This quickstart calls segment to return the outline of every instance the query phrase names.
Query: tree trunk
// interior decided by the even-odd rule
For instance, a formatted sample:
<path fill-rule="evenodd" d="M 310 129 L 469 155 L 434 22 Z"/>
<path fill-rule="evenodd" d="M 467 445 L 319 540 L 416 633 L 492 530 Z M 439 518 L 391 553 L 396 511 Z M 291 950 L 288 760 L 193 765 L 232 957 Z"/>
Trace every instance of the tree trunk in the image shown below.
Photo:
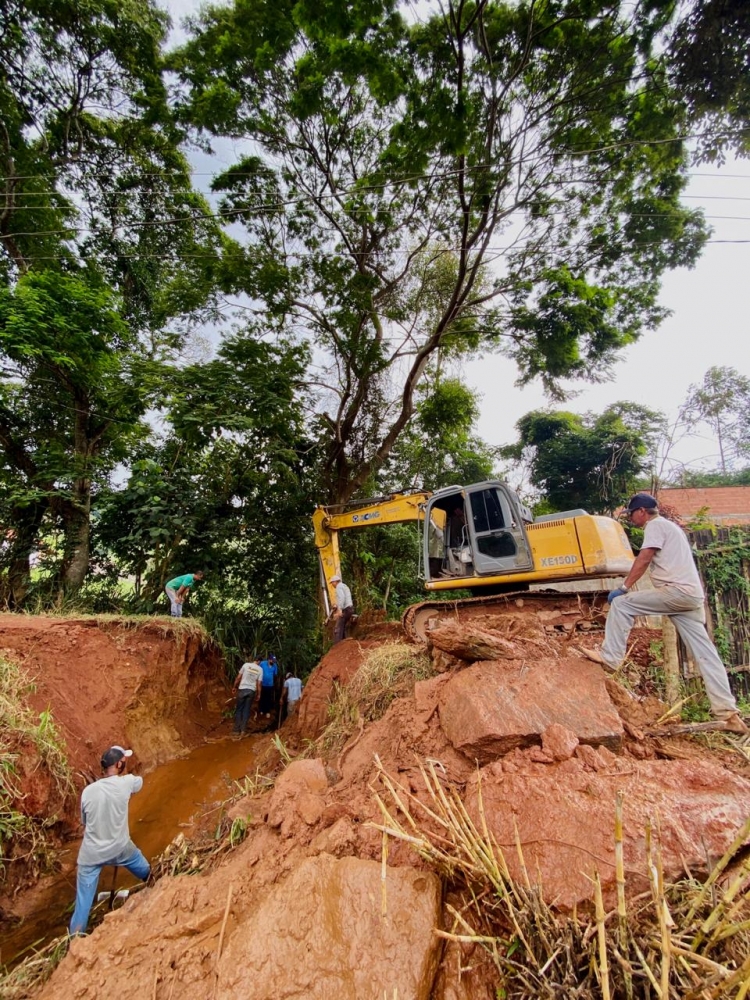
<path fill-rule="evenodd" d="M 74 592 L 80 589 L 88 572 L 90 555 L 90 528 L 91 482 L 87 479 L 78 479 L 74 485 L 73 498 L 65 505 L 63 516 L 65 537 L 63 562 L 61 570 L 61 583 L 63 592 Z"/>
<path fill-rule="evenodd" d="M 8 591 L 7 598 L 9 607 L 14 611 L 22 606 L 30 585 L 30 559 L 38 541 L 39 531 L 46 507 L 46 503 L 39 503 L 13 509 L 11 515 L 11 525 L 13 536 L 8 555 Z"/>
<path fill-rule="evenodd" d="M 663 615 L 662 620 L 663 658 L 665 681 L 665 693 L 666 701 L 670 706 L 676 704 L 680 697 L 680 677 L 677 632 L 671 618 Z"/>
<path fill-rule="evenodd" d="M 64 528 L 64 552 L 60 575 L 59 600 L 66 593 L 75 593 L 82 585 L 89 569 L 90 553 L 91 473 L 93 464 L 100 448 L 102 436 L 107 428 L 107 423 L 93 427 L 89 396 L 85 390 L 74 387 L 75 412 L 74 453 L 77 475 L 73 483 L 72 496 L 62 504 L 62 517 Z"/>

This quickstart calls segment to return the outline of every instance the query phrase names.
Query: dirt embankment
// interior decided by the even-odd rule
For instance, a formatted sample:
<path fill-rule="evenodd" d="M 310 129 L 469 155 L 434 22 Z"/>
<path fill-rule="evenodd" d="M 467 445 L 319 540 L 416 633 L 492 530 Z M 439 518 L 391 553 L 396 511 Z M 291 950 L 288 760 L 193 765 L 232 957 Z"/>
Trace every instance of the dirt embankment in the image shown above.
<path fill-rule="evenodd" d="M 6 752 L 15 755 L 13 809 L 47 824 L 46 834 L 61 839 L 77 828 L 77 798 L 86 781 L 99 776 L 99 754 L 114 742 L 134 748 L 134 767 L 147 770 L 197 745 L 219 718 L 225 695 L 223 660 L 218 649 L 194 623 L 172 623 L 170 619 L 67 618 L 0 615 L 0 656 L 21 666 L 33 685 L 25 700 L 36 715 L 49 709 L 70 768 L 72 783 L 65 788 L 51 775 L 35 741 L 27 736 L 14 740 L 12 728 L 2 734 Z M 14 862 L 6 867 L 5 894 L 22 880 L 24 864 Z"/>
<path fill-rule="evenodd" d="M 121 1000 L 140 997 L 236 1000 L 376 1000 L 397 995 L 402 1000 L 481 1000 L 499 995 L 488 953 L 460 936 L 476 915 L 476 900 L 408 839 L 447 844 L 441 801 L 453 803 L 463 829 L 481 830 L 503 852 L 511 875 L 560 911 L 584 913 L 593 908 L 594 874 L 600 875 L 606 907 L 615 901 L 615 799 L 622 792 L 625 818 L 622 842 L 627 895 L 640 906 L 651 882 L 644 837 L 650 820 L 660 831 L 660 861 L 667 881 L 704 874 L 729 847 L 750 810 L 750 766 L 738 755 L 646 736 L 642 730 L 665 710 L 654 698 L 639 699 L 575 651 L 581 632 L 568 614 L 564 630 L 547 607 L 473 624 L 469 631 L 448 627 L 431 649 L 436 674 L 393 702 L 382 717 L 365 725 L 353 718 L 349 741 L 324 757 L 294 759 L 277 778 L 273 791 L 235 803 L 230 814 L 248 822 L 248 836 L 220 865 L 202 876 L 164 878 L 110 915 L 89 939 L 77 940 L 41 995 L 43 1000 L 94 999 L 106 981 L 116 981 Z M 325 722 L 322 710 L 336 683 L 346 683 L 365 660 L 369 645 L 352 638 L 334 647 L 307 684 L 299 716 L 281 732 L 289 747 L 303 752 Z M 383 837 L 384 807 L 404 835 Z M 459 652 L 483 646 L 492 658 L 464 659 Z M 600 632 L 586 619 L 586 645 L 596 644 Z M 424 770 L 431 774 L 436 797 L 431 798 Z"/>

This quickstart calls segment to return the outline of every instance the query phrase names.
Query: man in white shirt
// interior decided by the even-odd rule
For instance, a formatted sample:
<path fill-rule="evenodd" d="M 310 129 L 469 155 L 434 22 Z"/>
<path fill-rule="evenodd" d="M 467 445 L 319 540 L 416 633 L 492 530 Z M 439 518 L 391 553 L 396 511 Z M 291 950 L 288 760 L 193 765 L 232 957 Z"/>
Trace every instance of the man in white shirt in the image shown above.
<path fill-rule="evenodd" d="M 233 734 L 239 739 L 246 732 L 254 699 L 262 683 L 263 671 L 257 661 L 253 660 L 243 664 L 239 671 L 235 680 L 233 689 L 236 696 L 236 703 Z"/>
<path fill-rule="evenodd" d="M 85 829 L 77 861 L 77 880 L 76 903 L 69 929 L 71 936 L 84 933 L 88 924 L 90 911 L 95 897 L 101 870 L 106 865 L 122 866 L 144 881 L 149 877 L 150 864 L 130 838 L 128 819 L 129 797 L 142 789 L 143 778 L 126 773 L 127 761 L 134 751 L 113 745 L 101 757 L 103 777 L 84 788 L 81 799 L 81 819 Z"/>
<path fill-rule="evenodd" d="M 334 611 L 335 615 L 334 638 L 334 644 L 345 638 L 347 625 L 353 614 L 353 603 L 350 589 L 342 580 L 340 575 L 336 574 L 330 580 L 331 584 L 335 585 L 335 604 Z"/>
<path fill-rule="evenodd" d="M 600 650 L 583 650 L 586 656 L 613 672 L 620 666 L 626 654 L 628 637 L 637 616 L 665 615 L 671 618 L 703 678 L 713 715 L 724 723 L 724 729 L 745 734 L 749 731 L 738 713 L 736 701 L 730 687 L 726 670 L 705 628 L 704 592 L 687 537 L 678 525 L 660 516 L 656 499 L 649 494 L 639 493 L 630 500 L 627 511 L 633 525 L 644 530 L 642 547 L 622 585 L 608 595 L 610 610 L 606 620 L 605 640 Z M 643 575 L 649 567 L 654 589 L 630 593 L 630 589 Z"/>

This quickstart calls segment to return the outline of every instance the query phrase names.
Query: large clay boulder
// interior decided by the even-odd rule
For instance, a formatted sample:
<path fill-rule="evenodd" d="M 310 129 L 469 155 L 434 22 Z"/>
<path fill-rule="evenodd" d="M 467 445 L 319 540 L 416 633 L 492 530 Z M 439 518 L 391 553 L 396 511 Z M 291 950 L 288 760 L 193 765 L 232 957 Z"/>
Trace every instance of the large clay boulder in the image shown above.
<path fill-rule="evenodd" d="M 320 855 L 303 862 L 283 884 L 265 897 L 255 911 L 245 914 L 242 924 L 235 932 L 220 962 L 217 995 L 223 1000 L 381 1000 L 385 995 L 403 1000 L 428 1000 L 437 965 L 440 944 L 432 931 L 438 925 L 441 895 L 440 882 L 435 875 L 408 868 L 387 868 L 385 916 L 381 911 L 381 866 L 376 862 Z"/>
<path fill-rule="evenodd" d="M 324 763 L 319 759 L 304 759 L 291 762 L 276 781 L 269 805 L 267 821 L 271 827 L 280 828 L 283 836 L 290 836 L 300 820 L 309 826 L 313 826 L 322 817 L 325 806 L 325 794 L 328 784 Z"/>
<path fill-rule="evenodd" d="M 543 732 L 555 723 L 573 733 L 580 743 L 620 749 L 623 733 L 621 720 L 607 693 L 604 673 L 600 667 L 581 658 L 557 657 L 523 661 L 485 661 L 457 673 L 440 689 L 439 708 L 441 726 L 453 746 L 472 760 L 488 763 L 515 748 L 541 744 Z"/>
<path fill-rule="evenodd" d="M 313 671 L 306 683 L 302 698 L 296 714 L 287 724 L 300 738 L 313 740 L 317 738 L 328 722 L 328 707 L 334 692 L 334 685 L 347 686 L 363 661 L 366 651 L 378 645 L 376 640 L 356 641 L 352 639 L 338 643 L 331 647 Z"/>
<path fill-rule="evenodd" d="M 575 759 L 548 765 L 514 761 L 512 757 L 485 767 L 469 781 L 466 794 L 467 809 L 481 828 L 478 795 L 480 782 L 484 817 L 515 878 L 523 878 L 514 841 L 518 831 L 527 870 L 532 880 L 540 882 L 545 899 L 565 909 L 593 897 L 592 875 L 598 870 L 608 902 L 612 902 L 615 886 L 614 849 L 615 798 L 619 789 L 624 793 L 624 853 L 628 894 L 648 890 L 645 842 L 647 822 L 652 821 L 655 839 L 660 838 L 665 877 L 669 880 L 706 872 L 723 854 L 750 813 L 750 782 L 709 761 L 634 761 L 586 746 L 577 748 Z"/>

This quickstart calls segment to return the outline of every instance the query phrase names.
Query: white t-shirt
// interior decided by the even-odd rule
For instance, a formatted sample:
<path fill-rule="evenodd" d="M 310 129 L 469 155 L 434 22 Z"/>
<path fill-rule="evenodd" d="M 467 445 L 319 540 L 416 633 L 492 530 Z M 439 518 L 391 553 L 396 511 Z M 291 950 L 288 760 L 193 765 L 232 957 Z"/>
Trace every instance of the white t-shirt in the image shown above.
<path fill-rule="evenodd" d="M 239 690 L 250 691 L 257 691 L 258 686 L 262 683 L 263 671 L 257 662 L 252 661 L 243 664 L 240 670 Z"/>
<path fill-rule="evenodd" d="M 130 838 L 128 820 L 129 797 L 142 789 L 143 779 L 138 776 L 126 774 L 101 778 L 84 789 L 81 798 L 81 817 L 85 830 L 77 861 L 79 865 L 112 864 L 127 860 L 137 850 Z"/>
<path fill-rule="evenodd" d="M 673 586 L 700 601 L 704 600 L 704 592 L 686 534 L 677 524 L 659 516 L 647 522 L 644 532 L 643 547 L 657 549 L 650 564 L 651 579 L 655 587 Z"/>
<path fill-rule="evenodd" d="M 336 587 L 335 593 L 336 601 L 336 606 L 340 612 L 353 605 L 351 592 L 348 586 L 342 582 L 339 582 Z"/>
<path fill-rule="evenodd" d="M 285 679 L 284 686 L 288 693 L 288 701 L 291 703 L 298 701 L 301 697 L 303 686 L 301 680 L 295 677 Z"/>

